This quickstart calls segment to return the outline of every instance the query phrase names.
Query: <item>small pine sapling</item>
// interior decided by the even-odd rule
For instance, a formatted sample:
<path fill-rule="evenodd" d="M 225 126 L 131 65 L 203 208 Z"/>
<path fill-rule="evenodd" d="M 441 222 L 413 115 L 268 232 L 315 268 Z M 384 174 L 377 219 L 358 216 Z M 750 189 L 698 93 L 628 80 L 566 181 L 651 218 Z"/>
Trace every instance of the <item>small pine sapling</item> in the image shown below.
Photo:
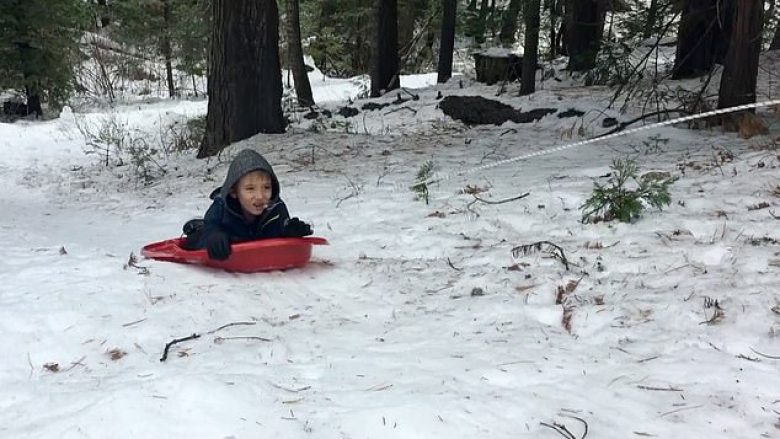
<path fill-rule="evenodd" d="M 622 222 L 630 222 L 638 218 L 642 213 L 647 205 L 660 209 L 670 204 L 671 200 L 669 188 L 677 177 L 659 177 L 652 174 L 642 177 L 637 177 L 638 168 L 633 160 L 614 160 L 612 167 L 614 176 L 611 186 L 603 186 L 598 183 L 594 183 L 594 189 L 592 194 L 581 207 L 583 214 L 582 223 L 605 221 L 610 221 L 616 219 Z M 629 184 L 635 188 L 628 188 Z"/>
<path fill-rule="evenodd" d="M 429 202 L 429 194 L 427 181 L 432 177 L 435 170 L 435 164 L 431 159 L 422 164 L 416 176 L 415 184 L 410 189 L 417 194 L 417 199 L 423 199 L 427 205 Z"/>

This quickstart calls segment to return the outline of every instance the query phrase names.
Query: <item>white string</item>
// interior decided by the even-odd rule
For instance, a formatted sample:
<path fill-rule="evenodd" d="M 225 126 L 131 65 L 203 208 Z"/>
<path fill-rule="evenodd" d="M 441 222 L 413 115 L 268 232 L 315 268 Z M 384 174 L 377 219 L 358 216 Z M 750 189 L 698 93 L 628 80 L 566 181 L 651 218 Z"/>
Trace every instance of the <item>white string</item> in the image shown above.
<path fill-rule="evenodd" d="M 694 114 L 618 132 L 607 135 L 558 146 L 478 166 L 460 172 L 440 174 L 436 173 L 427 179 L 415 181 L 410 187 L 414 187 L 430 184 L 434 182 L 446 181 L 450 179 L 454 176 L 462 176 L 531 158 L 555 153 L 584 145 L 628 135 L 643 131 L 717 115 L 730 113 L 755 108 L 765 107 L 775 105 L 780 105 L 780 99 L 744 104 L 742 105 L 714 110 L 702 113 Z"/>

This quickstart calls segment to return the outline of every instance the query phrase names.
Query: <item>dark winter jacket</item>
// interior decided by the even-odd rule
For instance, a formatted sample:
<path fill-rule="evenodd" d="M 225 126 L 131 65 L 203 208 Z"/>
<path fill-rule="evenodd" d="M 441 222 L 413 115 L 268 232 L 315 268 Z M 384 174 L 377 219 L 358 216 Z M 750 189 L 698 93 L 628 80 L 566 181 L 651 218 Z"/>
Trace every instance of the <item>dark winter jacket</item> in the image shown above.
<path fill-rule="evenodd" d="M 270 164 L 258 153 L 252 150 L 246 149 L 240 152 L 231 163 L 227 176 L 222 186 L 214 190 L 210 197 L 213 201 L 206 213 L 203 220 L 202 229 L 196 231 L 187 237 L 185 247 L 191 249 L 205 248 L 208 236 L 215 231 L 221 231 L 227 234 L 232 242 L 236 242 L 280 237 L 289 218 L 289 214 L 285 204 L 279 196 L 280 188 L 278 180 Z M 239 201 L 235 198 L 230 196 L 230 191 L 243 175 L 256 170 L 264 171 L 270 174 L 272 182 L 272 195 L 267 207 L 260 216 L 249 222 L 244 219 Z"/>

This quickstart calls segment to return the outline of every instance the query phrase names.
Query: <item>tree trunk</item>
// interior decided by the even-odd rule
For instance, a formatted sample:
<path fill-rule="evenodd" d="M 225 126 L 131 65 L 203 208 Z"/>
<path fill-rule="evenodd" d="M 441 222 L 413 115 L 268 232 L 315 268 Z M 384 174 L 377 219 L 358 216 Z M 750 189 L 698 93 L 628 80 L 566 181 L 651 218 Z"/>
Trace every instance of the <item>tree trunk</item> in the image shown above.
<path fill-rule="evenodd" d="M 205 135 L 198 152 L 198 158 L 212 156 L 231 143 L 245 139 L 259 133 L 284 133 L 284 121 L 281 108 L 282 84 L 278 42 L 278 11 L 275 1 L 253 0 L 212 0 L 212 31 L 209 61 L 208 92 L 209 97 Z"/>
<path fill-rule="evenodd" d="M 397 24 L 397 0 L 376 0 L 376 46 L 374 52 L 374 59 L 371 78 L 371 97 L 377 97 L 389 91 L 400 87 Z"/>
<path fill-rule="evenodd" d="M 292 71 L 295 84 L 296 93 L 299 107 L 312 107 L 314 103 L 311 87 L 304 62 L 301 41 L 301 37 L 299 13 L 299 0 L 286 0 L 287 30 L 289 56 L 290 67 Z"/>
<path fill-rule="evenodd" d="M 177 94 L 173 78 L 172 65 L 172 51 L 170 38 L 171 28 L 171 9 L 170 0 L 162 0 L 163 6 L 163 24 L 164 28 L 162 33 L 161 50 L 165 60 L 166 76 L 169 93 L 169 97 L 175 97 Z"/>
<path fill-rule="evenodd" d="M 486 26 L 487 22 L 488 8 L 488 0 L 481 0 L 479 12 L 477 19 L 477 23 L 475 37 L 475 42 L 481 44 L 485 42 Z"/>
<path fill-rule="evenodd" d="M 780 24 L 778 24 L 775 30 L 774 35 L 774 36 L 770 45 L 769 50 L 775 50 L 780 49 Z"/>
<path fill-rule="evenodd" d="M 568 0 L 567 4 L 568 26 L 566 34 L 569 59 L 568 70 L 573 71 L 584 71 L 592 69 L 595 65 L 597 56 L 600 49 L 606 14 L 606 3 L 599 0 Z"/>
<path fill-rule="evenodd" d="M 658 4 L 658 0 L 651 0 L 648 8 L 647 15 L 647 19 L 643 31 L 643 38 L 646 39 L 652 37 L 653 33 L 657 19 L 659 6 Z"/>
<path fill-rule="evenodd" d="M 677 79 L 693 77 L 708 73 L 716 62 L 722 62 L 728 50 L 729 38 L 732 21 L 735 0 L 685 0 L 678 32 L 678 41 L 672 78 Z"/>
<path fill-rule="evenodd" d="M 557 25 L 558 19 L 556 7 L 556 0 L 545 0 L 544 4 L 544 8 L 549 12 L 550 24 L 549 32 L 550 50 L 549 57 L 551 60 L 556 58 L 558 54 L 556 40 L 557 42 Z"/>
<path fill-rule="evenodd" d="M 565 0 L 556 0 L 556 15 L 560 18 L 561 22 L 558 28 L 558 33 L 554 44 L 557 49 L 558 54 L 565 56 L 568 56 L 568 49 L 566 46 L 566 31 L 568 27 L 568 22 L 566 2 Z"/>
<path fill-rule="evenodd" d="M 737 0 L 735 15 L 733 21 L 732 34 L 720 84 L 718 104 L 718 108 L 726 108 L 756 101 L 756 88 L 759 56 L 762 44 L 763 10 L 763 0 Z M 736 122 L 740 116 L 740 112 L 724 115 L 723 124 L 727 129 L 738 129 Z"/>
<path fill-rule="evenodd" d="M 38 54 L 39 50 L 27 42 L 17 42 L 16 45 L 22 66 L 22 72 L 25 91 L 27 115 L 35 113 L 37 119 L 43 116 L 39 84 L 35 70 L 30 63 L 41 55 Z"/>
<path fill-rule="evenodd" d="M 111 21 L 109 13 L 108 12 L 108 8 L 106 0 L 97 0 L 99 14 L 98 14 L 100 26 L 101 29 L 108 27 Z"/>
<path fill-rule="evenodd" d="M 437 83 L 445 83 L 451 78 L 452 74 L 453 55 L 455 34 L 456 18 L 457 0 L 443 0 L 443 13 L 441 26 L 440 47 L 438 66 L 438 70 Z"/>
<path fill-rule="evenodd" d="M 515 37 L 517 29 L 518 16 L 522 5 L 520 0 L 510 0 L 507 10 L 504 13 L 502 17 L 502 25 L 499 34 L 499 39 L 503 47 L 511 47 L 515 42 Z"/>
<path fill-rule="evenodd" d="M 540 0 L 526 0 L 524 10 L 525 35 L 521 86 L 519 94 L 523 95 L 532 94 L 535 90 L 535 82 L 536 68 L 538 61 L 539 29 L 540 23 Z"/>

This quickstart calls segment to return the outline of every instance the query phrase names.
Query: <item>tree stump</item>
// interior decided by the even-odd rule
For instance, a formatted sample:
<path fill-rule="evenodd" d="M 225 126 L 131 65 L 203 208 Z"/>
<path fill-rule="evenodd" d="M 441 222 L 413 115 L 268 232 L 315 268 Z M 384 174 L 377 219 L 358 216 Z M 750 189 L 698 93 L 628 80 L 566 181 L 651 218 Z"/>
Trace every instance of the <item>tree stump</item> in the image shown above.
<path fill-rule="evenodd" d="M 515 81 L 521 78 L 522 74 L 522 69 L 523 57 L 504 49 L 492 49 L 482 52 L 477 52 L 473 54 L 475 62 L 476 76 L 477 81 L 490 85 L 494 84 L 501 81 Z"/>

